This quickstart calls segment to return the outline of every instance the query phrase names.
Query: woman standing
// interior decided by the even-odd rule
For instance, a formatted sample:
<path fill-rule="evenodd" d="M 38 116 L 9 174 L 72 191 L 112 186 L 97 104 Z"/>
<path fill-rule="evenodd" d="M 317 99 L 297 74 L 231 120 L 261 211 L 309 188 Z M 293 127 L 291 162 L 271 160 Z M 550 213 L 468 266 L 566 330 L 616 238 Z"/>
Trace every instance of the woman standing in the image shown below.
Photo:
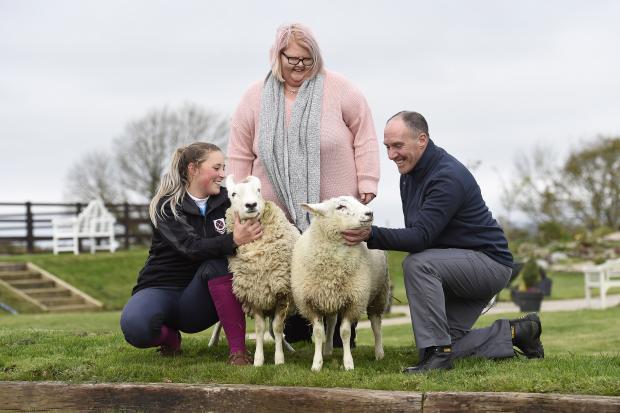
<path fill-rule="evenodd" d="M 318 44 L 310 30 L 301 24 L 290 24 L 279 27 L 270 54 L 271 69 L 265 79 L 255 83 L 247 90 L 233 115 L 228 150 L 229 170 L 238 180 L 253 174 L 261 179 L 263 197 L 278 204 L 301 232 L 309 225 L 309 215 L 300 208 L 300 203 L 315 203 L 340 195 L 354 196 L 366 204 L 376 197 L 379 178 L 378 144 L 370 109 L 362 93 L 343 76 L 325 69 Z"/>
<path fill-rule="evenodd" d="M 217 145 L 197 142 L 175 150 L 168 172 L 162 177 L 157 193 L 150 203 L 150 216 L 153 226 L 153 238 L 148 258 L 121 316 L 121 328 L 127 342 L 138 348 L 158 347 L 163 355 L 177 355 L 181 350 L 181 332 L 194 333 L 205 330 L 219 320 L 224 328 L 230 349 L 229 363 L 237 365 L 250 364 L 245 345 L 245 318 L 240 304 L 232 292 L 232 277 L 228 270 L 227 256 L 232 254 L 237 246 L 250 242 L 263 236 L 259 223 L 241 223 L 236 219 L 233 233 L 226 234 L 224 222 L 225 212 L 230 204 L 225 188 L 220 188 L 224 175 L 224 157 Z"/>

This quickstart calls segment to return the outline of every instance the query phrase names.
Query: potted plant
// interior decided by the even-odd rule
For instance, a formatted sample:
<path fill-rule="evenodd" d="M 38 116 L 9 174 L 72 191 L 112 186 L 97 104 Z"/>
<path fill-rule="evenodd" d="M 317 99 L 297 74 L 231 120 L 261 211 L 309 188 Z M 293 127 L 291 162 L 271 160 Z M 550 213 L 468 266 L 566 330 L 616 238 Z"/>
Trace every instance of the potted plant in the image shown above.
<path fill-rule="evenodd" d="M 546 287 L 546 284 L 549 284 L 548 291 L 550 291 L 550 279 L 546 277 L 543 269 L 538 264 L 534 258 L 530 258 L 523 267 L 517 279 L 518 283 L 517 286 L 511 289 L 511 297 L 513 302 L 519 306 L 521 312 L 540 311 L 541 303 L 545 293 L 541 288 L 541 284 Z"/>

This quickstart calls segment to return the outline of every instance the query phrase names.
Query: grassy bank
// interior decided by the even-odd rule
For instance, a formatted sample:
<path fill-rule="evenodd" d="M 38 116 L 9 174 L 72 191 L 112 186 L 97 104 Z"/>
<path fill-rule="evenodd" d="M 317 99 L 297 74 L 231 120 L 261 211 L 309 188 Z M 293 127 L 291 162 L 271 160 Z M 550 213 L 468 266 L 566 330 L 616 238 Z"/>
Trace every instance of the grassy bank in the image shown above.
<path fill-rule="evenodd" d="M 56 256 L 49 254 L 43 254 L 8 256 L 0 257 L 0 261 L 14 261 L 23 262 L 30 261 L 42 267 L 102 302 L 107 310 L 121 310 L 128 298 L 134 285 L 139 271 L 142 267 L 149 252 L 145 248 L 127 251 L 120 251 L 113 254 L 104 252 L 93 254 L 82 254 L 78 256 L 71 254 L 63 254 Z M 549 275 L 553 280 L 552 296 L 545 299 L 584 298 L 584 282 L 582 273 L 550 273 Z M 388 264 L 394 287 L 395 304 L 407 302 L 401 264 L 406 254 L 402 252 L 388 252 Z M 4 290 L 0 289 L 0 300 L 16 308 L 21 312 L 28 312 L 37 311 L 33 306 L 23 306 Z M 505 289 L 500 295 L 500 300 L 509 301 L 510 297 L 509 290 Z M 610 290 L 609 294 L 620 293 L 620 288 Z M 0 311 L 0 316 L 6 313 Z"/>

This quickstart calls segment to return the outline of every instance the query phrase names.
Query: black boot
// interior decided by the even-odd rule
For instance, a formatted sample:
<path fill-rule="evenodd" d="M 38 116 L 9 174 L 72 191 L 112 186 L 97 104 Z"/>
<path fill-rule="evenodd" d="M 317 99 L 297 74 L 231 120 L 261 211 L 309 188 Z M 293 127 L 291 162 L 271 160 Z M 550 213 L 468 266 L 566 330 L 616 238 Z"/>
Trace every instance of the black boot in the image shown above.
<path fill-rule="evenodd" d="M 450 346 L 435 346 L 423 349 L 425 350 L 423 359 L 416 366 L 408 367 L 403 370 L 403 373 L 412 374 L 425 373 L 434 370 L 447 370 L 452 369 L 452 352 Z"/>
<path fill-rule="evenodd" d="M 511 330 L 513 345 L 517 347 L 527 358 L 544 358 L 544 349 L 540 338 L 542 331 L 542 326 L 538 314 L 534 313 L 531 313 L 517 319 L 509 320 Z"/>

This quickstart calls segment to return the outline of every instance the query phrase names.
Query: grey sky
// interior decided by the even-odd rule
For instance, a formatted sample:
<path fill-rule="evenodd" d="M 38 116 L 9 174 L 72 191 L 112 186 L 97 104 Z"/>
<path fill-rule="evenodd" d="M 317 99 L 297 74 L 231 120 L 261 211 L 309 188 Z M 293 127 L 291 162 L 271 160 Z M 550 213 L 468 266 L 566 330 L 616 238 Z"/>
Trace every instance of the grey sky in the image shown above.
<path fill-rule="evenodd" d="M 298 2 L 246 1 L 56 1 L 0 0 L 0 177 L 3 189 L 0 201 L 61 201 L 67 169 L 87 151 L 110 148 L 111 141 L 122 133 L 125 124 L 154 108 L 193 102 L 230 116 L 247 85 L 267 74 L 267 54 L 278 25 L 296 20 L 311 26 L 318 39 L 328 68 L 341 73 L 356 83 L 365 94 L 373 111 L 380 143 L 385 119 L 401 109 L 417 110 L 429 120 L 432 139 L 466 164 L 482 161 L 475 172 L 486 200 L 496 216 L 502 211 L 499 202 L 500 174 L 508 180 L 515 155 L 538 144 L 548 145 L 561 158 L 571 146 L 600 134 L 620 134 L 620 2 L 612 1 L 433 1 L 326 1 Z M 382 166 L 379 196 L 373 203 L 378 224 L 402 225 L 398 187 L 398 172 L 381 147 Z"/>

